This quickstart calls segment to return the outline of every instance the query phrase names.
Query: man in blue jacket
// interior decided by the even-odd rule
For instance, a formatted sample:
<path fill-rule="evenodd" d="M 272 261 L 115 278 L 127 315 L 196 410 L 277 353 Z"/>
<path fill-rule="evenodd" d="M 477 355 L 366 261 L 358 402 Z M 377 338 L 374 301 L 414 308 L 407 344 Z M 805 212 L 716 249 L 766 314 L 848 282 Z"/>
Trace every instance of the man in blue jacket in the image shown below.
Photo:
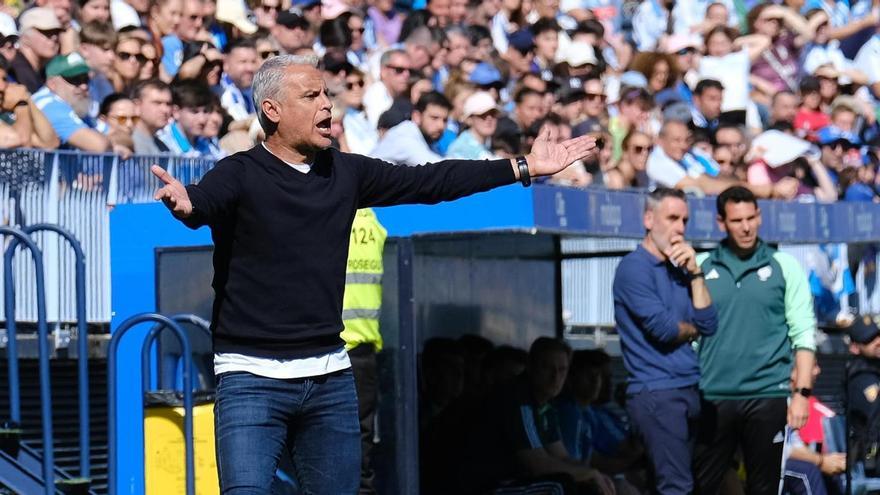
<path fill-rule="evenodd" d="M 613 289 L 617 330 L 620 336 L 624 363 L 628 371 L 627 408 L 635 433 L 641 437 L 650 457 L 655 477 L 654 484 L 660 494 L 690 494 L 693 490 L 691 462 L 700 407 L 698 385 L 700 377 L 698 359 L 690 344 L 699 336 L 713 334 L 717 326 L 717 317 L 693 248 L 683 240 L 688 216 L 688 208 L 683 191 L 667 188 L 658 188 L 647 197 L 643 221 L 647 233 L 637 249 L 623 258 L 616 272 Z"/>

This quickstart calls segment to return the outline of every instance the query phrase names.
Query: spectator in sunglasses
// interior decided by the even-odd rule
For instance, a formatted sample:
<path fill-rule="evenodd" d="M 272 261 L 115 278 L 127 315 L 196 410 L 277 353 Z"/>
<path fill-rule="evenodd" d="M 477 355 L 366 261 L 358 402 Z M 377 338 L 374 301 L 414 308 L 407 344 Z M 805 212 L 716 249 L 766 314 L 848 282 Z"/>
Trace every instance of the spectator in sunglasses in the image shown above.
<path fill-rule="evenodd" d="M 93 118 L 98 118 L 100 102 L 116 90 L 110 80 L 115 79 L 114 68 L 115 57 L 114 48 L 116 41 L 116 34 L 112 27 L 109 23 L 91 22 L 82 26 L 80 33 L 80 46 L 79 53 L 88 61 L 91 72 L 89 76 L 89 94 L 92 101 L 88 115 Z"/>
<path fill-rule="evenodd" d="M 91 101 L 89 95 L 89 78 L 90 68 L 79 53 L 54 57 L 46 66 L 47 84 L 33 95 L 33 99 L 38 108 L 44 113 L 61 140 L 62 146 L 90 152 L 106 152 L 111 150 L 110 140 L 94 128 L 88 116 Z"/>
<path fill-rule="evenodd" d="M 143 66 L 146 61 L 146 57 L 142 53 L 142 48 L 145 43 L 139 38 L 126 34 L 121 34 L 117 40 L 115 50 L 115 58 L 113 63 L 114 85 L 117 92 L 128 92 L 139 79 L 140 73 Z"/>
<path fill-rule="evenodd" d="M 833 181 L 837 182 L 840 174 L 846 167 L 857 167 L 862 165 L 861 156 L 859 152 L 860 143 L 858 137 L 850 132 L 842 130 L 835 126 L 829 125 L 819 131 L 817 135 L 821 152 L 821 161 L 828 169 Z"/>
<path fill-rule="evenodd" d="M 266 30 L 270 30 L 275 26 L 279 12 L 281 11 L 281 0 L 248 0 L 248 6 L 254 15 L 254 21 L 259 28 Z"/>
<path fill-rule="evenodd" d="M 653 148 L 653 139 L 647 134 L 635 130 L 629 132 L 623 141 L 623 153 L 621 158 L 612 169 L 607 172 L 605 178 L 606 186 L 619 189 L 632 187 L 643 188 L 649 187 L 650 183 L 646 170 L 648 158 Z"/>
<path fill-rule="evenodd" d="M 349 11 L 341 14 L 336 18 L 338 22 L 344 23 L 351 35 L 351 41 L 348 48 L 349 48 L 347 55 L 349 62 L 356 67 L 362 68 L 366 66 L 367 62 L 367 45 L 365 36 L 366 28 L 363 14 L 356 11 Z"/>
<path fill-rule="evenodd" d="M 378 135 L 375 128 L 369 122 L 364 108 L 365 76 L 361 71 L 355 69 L 345 76 L 344 89 L 341 95 L 341 102 L 345 107 L 345 113 L 342 120 L 346 141 L 351 152 L 361 154 L 367 154 L 378 144 Z"/>
<path fill-rule="evenodd" d="M 270 58 L 281 54 L 281 50 L 276 40 L 270 36 L 263 36 L 256 38 L 255 42 L 258 58 L 258 66 Z"/>
<path fill-rule="evenodd" d="M 5 149 L 20 147 L 28 147 L 44 149 L 56 149 L 60 143 L 57 135 L 43 113 L 37 108 L 30 94 L 23 85 L 9 82 L 7 78 L 9 63 L 4 57 L 0 56 L 0 148 Z"/>
<path fill-rule="evenodd" d="M 7 62 L 14 60 L 18 54 L 19 40 L 19 31 L 13 18 L 5 13 L 0 13 L 0 53 Z"/>
<path fill-rule="evenodd" d="M 139 81 L 144 81 L 153 79 L 158 77 L 158 53 L 154 45 L 150 43 L 144 43 L 141 48 L 141 54 L 145 58 L 140 70 Z"/>
<path fill-rule="evenodd" d="M 380 79 L 368 87 L 364 96 L 364 104 L 368 118 L 372 126 L 376 128 L 380 115 L 390 108 L 395 98 L 405 95 L 408 88 L 411 68 L 409 56 L 402 49 L 389 50 L 382 54 L 380 61 Z"/>
<path fill-rule="evenodd" d="M 26 11 L 20 16 L 19 21 L 21 36 L 19 51 L 14 59 L 10 60 L 10 76 L 23 85 L 32 93 L 38 91 L 46 82 L 43 72 L 48 62 L 60 52 L 59 37 L 63 30 L 61 24 L 52 9 L 41 7 L 36 7 Z"/>
<path fill-rule="evenodd" d="M 111 142 L 114 152 L 126 158 L 132 155 L 134 148 L 132 134 L 135 127 L 140 120 L 137 112 L 137 108 L 133 101 L 127 96 L 119 93 L 114 93 L 109 95 L 101 102 L 96 129 L 106 135 Z"/>

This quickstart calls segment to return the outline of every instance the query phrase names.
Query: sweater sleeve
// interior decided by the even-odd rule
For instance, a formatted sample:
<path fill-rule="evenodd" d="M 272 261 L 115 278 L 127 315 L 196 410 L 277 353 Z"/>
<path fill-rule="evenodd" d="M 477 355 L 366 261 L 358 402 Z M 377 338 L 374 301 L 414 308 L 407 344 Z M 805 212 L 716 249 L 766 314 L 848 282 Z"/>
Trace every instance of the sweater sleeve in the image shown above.
<path fill-rule="evenodd" d="M 650 268 L 642 263 L 632 262 L 619 264 L 613 285 L 614 299 L 623 305 L 636 323 L 649 339 L 663 343 L 674 343 L 678 337 L 678 321 L 660 298 L 656 287 L 651 284 Z"/>
<path fill-rule="evenodd" d="M 244 168 L 238 159 L 231 157 L 220 161 L 214 168 L 207 172 L 198 184 L 188 185 L 186 189 L 193 207 L 193 215 L 183 220 L 184 224 L 193 229 L 206 225 L 211 225 L 231 214 L 239 197 Z"/>
<path fill-rule="evenodd" d="M 693 319 L 694 325 L 702 336 L 710 336 L 715 334 L 718 326 L 718 317 L 717 312 L 713 304 L 701 309 L 694 308 Z"/>
<path fill-rule="evenodd" d="M 356 155 L 342 155 L 347 158 L 356 160 L 359 179 L 359 195 L 358 208 L 418 203 L 431 204 L 452 200 L 501 186 L 511 184 L 516 180 L 509 160 L 448 160 L 416 167 L 396 166 L 383 161 Z"/>
<path fill-rule="evenodd" d="M 782 269 L 782 274 L 785 281 L 784 306 L 789 338 L 793 350 L 808 350 L 815 351 L 816 347 L 815 340 L 815 333 L 817 325 L 813 307 L 813 303 L 809 285 L 806 275 L 796 260 L 788 254 L 777 251 L 773 256 Z"/>

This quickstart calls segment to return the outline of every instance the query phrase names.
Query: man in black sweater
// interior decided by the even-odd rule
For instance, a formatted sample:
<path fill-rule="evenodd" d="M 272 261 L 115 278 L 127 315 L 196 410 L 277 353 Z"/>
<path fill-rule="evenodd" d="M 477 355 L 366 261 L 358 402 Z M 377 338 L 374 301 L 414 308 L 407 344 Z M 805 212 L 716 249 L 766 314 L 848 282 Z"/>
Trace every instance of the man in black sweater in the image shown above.
<path fill-rule="evenodd" d="M 266 61 L 255 76 L 253 87 L 258 116 L 267 137 L 263 144 L 221 160 L 197 185 L 185 186 L 155 164 L 151 170 L 165 184 L 156 194 L 179 220 L 191 228 L 210 226 L 214 245 L 214 300 L 212 323 L 216 381 L 215 432 L 220 485 L 223 494 L 268 493 L 282 449 L 288 448 L 305 493 L 336 495 L 357 493 L 360 473 L 360 448 L 357 400 L 348 358 L 343 346 L 341 312 L 350 229 L 357 208 L 412 203 L 438 203 L 518 181 L 528 186 L 531 177 L 553 174 L 595 150 L 595 139 L 586 136 L 557 143 L 549 131 L 539 136 L 529 156 L 495 161 L 448 161 L 417 167 L 394 166 L 378 160 L 330 149 L 331 103 L 321 74 L 310 57 L 280 56 Z"/>

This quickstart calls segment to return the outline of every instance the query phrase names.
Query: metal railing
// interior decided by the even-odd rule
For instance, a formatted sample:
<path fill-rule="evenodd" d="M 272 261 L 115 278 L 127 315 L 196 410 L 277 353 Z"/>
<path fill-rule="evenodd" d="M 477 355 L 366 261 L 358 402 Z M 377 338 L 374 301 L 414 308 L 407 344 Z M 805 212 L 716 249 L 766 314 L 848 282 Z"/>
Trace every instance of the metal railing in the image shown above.
<path fill-rule="evenodd" d="M 48 329 L 46 317 L 45 288 L 43 273 L 43 255 L 38 247 L 28 234 L 20 230 L 8 227 L 0 226 L 0 234 L 14 237 L 30 251 L 34 266 L 34 275 L 37 305 L 37 317 L 41 414 L 43 451 L 42 460 L 42 477 L 46 494 L 50 495 L 55 493 L 54 474 L 54 459 L 51 396 L 48 339 Z M 8 340 L 7 357 L 10 399 L 10 420 L 17 425 L 21 423 L 18 364 L 14 310 L 15 292 L 10 277 L 6 277 L 4 283 L 5 304 Z M 4 265 L 7 273 L 11 272 L 15 245 L 9 247 L 4 257 Z"/>
<path fill-rule="evenodd" d="M 110 211 L 117 205 L 153 202 L 153 194 L 159 183 L 149 171 L 150 164 L 158 164 L 169 171 L 184 184 L 196 182 L 215 165 L 213 160 L 165 155 L 159 156 L 134 156 L 125 160 L 114 154 L 88 154 L 72 151 L 17 150 L 0 150 L 0 224 L 24 226 L 42 223 L 58 224 L 79 239 L 85 253 L 87 270 L 85 274 L 88 290 L 86 313 L 88 323 L 107 323 L 111 320 L 110 286 Z M 45 259 L 46 307 L 48 322 L 72 322 L 76 320 L 76 303 L 65 295 L 74 292 L 76 280 L 71 276 L 76 259 L 74 253 L 64 252 L 58 243 L 43 239 L 36 239 Z M 16 265 L 13 274 L 14 282 L 22 294 L 33 294 L 34 275 L 33 266 Z M 19 302 L 18 321 L 37 322 L 36 300 L 26 296 Z"/>
<path fill-rule="evenodd" d="M 157 324 L 150 330 L 141 347 L 142 382 L 142 395 L 150 386 L 149 354 L 155 340 L 163 330 L 170 329 L 177 338 L 180 344 L 183 363 L 182 372 L 184 418 L 183 416 L 184 432 L 186 480 L 186 495 L 195 495 L 195 485 L 193 425 L 193 396 L 194 380 L 191 348 L 187 334 L 177 322 L 190 322 L 205 330 L 204 321 L 199 318 L 188 315 L 177 315 L 169 317 L 153 313 L 145 313 L 133 316 L 122 323 L 112 336 L 108 353 L 108 486 L 110 495 L 117 493 L 118 440 L 117 421 L 117 391 L 118 383 L 117 354 L 122 337 L 131 329 L 142 323 L 153 322 Z"/>

